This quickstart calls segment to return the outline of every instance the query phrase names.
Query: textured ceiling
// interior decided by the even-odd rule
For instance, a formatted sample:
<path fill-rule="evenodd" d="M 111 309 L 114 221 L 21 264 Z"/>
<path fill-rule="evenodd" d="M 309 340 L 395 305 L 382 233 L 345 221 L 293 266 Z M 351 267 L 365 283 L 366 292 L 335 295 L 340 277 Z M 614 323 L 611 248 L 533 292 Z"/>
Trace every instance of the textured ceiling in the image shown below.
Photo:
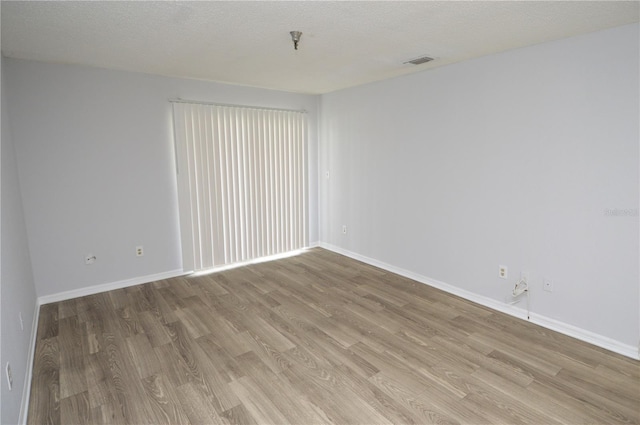
<path fill-rule="evenodd" d="M 367 2 L 345 1 L 217 1 L 193 2 L 171 1 L 114 2 L 102 1 L 69 2 L 1 1 L 2 54 L 9 57 L 86 65 L 172 76 L 202 79 L 288 91 L 317 94 L 431 68 L 489 54 L 639 21 L 639 2 L 525 1 L 490 2 L 478 1 L 385 1 Z M 434 61 L 421 65 L 403 65 L 406 61 L 423 55 L 434 57 Z M 292 29 L 303 32 L 299 50 L 295 52 L 289 33 Z"/>

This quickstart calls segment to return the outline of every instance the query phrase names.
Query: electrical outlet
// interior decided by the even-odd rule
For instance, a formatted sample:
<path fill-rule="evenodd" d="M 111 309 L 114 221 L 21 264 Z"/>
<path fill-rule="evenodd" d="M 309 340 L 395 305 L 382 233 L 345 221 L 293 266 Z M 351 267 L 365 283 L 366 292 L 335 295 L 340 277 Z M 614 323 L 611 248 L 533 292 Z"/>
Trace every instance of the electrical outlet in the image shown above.
<path fill-rule="evenodd" d="M 24 331 L 24 324 L 22 314 L 23 313 L 19 312 L 19 320 L 21 331 Z"/>
<path fill-rule="evenodd" d="M 91 254 L 87 254 L 85 257 L 85 265 L 90 265 L 94 264 L 97 259 L 95 255 Z"/>
<path fill-rule="evenodd" d="M 144 256 L 144 251 L 143 246 L 137 246 L 136 249 L 136 256 L 140 257 L 143 256 Z"/>
<path fill-rule="evenodd" d="M 10 391 L 12 390 L 13 382 L 11 367 L 9 362 L 7 362 L 5 370 L 6 370 L 6 376 L 7 380 L 8 388 Z"/>
<path fill-rule="evenodd" d="M 347 227 L 348 226 L 344 225 L 342 227 L 342 232 L 343 234 L 347 234 Z"/>
<path fill-rule="evenodd" d="M 499 275 L 498 273 L 499 278 L 506 279 L 508 278 L 508 271 L 507 266 L 500 265 L 499 268 Z"/>
<path fill-rule="evenodd" d="M 543 281 L 543 290 L 547 292 L 553 292 L 553 280 L 549 278 L 544 278 Z"/>

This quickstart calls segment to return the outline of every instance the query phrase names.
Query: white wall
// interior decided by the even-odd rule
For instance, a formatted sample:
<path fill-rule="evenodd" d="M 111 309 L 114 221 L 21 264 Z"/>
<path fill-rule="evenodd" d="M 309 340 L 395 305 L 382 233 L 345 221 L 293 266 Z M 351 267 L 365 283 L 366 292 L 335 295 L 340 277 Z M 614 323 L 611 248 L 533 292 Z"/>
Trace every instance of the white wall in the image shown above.
<path fill-rule="evenodd" d="M 317 111 L 318 97 L 206 82 L 75 66 L 6 59 L 5 70 L 7 75 L 9 110 L 21 180 L 27 229 L 37 293 L 42 296 L 173 271 L 181 268 L 174 152 L 169 99 L 178 97 L 213 102 L 309 110 L 312 191 L 310 195 L 311 227 L 310 241 L 317 242 Z M 90 252 L 98 258 L 94 265 L 86 266 L 83 259 Z M 135 257 L 136 245 L 144 245 L 145 257 Z"/>
<path fill-rule="evenodd" d="M 639 341 L 639 152 L 639 25 L 633 25 L 515 50 L 407 76 L 323 95 L 321 109 L 320 172 L 330 171 L 330 179 L 320 179 L 320 241 L 502 303 L 522 270 L 532 272 L 532 310 L 540 315 L 636 347 Z M 542 277 L 553 278 L 555 287 L 552 293 L 542 291 Z M 509 282 L 497 278 L 499 264 L 509 266 Z M 626 210 L 627 216 L 606 216 L 606 209 Z M 348 235 L 341 234 L 342 224 L 348 224 Z"/>
<path fill-rule="evenodd" d="M 3 73 L 1 96 L 2 104 L 1 117 L 1 142 L 0 157 L 1 227 L 0 262 L 1 340 L 0 363 L 2 367 L 0 408 L 2 424 L 18 424 L 30 350 L 31 335 L 35 316 L 36 296 L 23 213 L 22 201 L 12 138 L 7 116 L 7 110 L 5 96 L 6 87 Z M 7 361 L 11 364 L 13 379 L 13 389 L 9 391 L 6 380 L 5 368 Z M 20 329 L 19 313 L 22 313 L 24 331 Z M 4 66 L 4 59 L 0 58 L 1 62 L 0 68 Z"/>

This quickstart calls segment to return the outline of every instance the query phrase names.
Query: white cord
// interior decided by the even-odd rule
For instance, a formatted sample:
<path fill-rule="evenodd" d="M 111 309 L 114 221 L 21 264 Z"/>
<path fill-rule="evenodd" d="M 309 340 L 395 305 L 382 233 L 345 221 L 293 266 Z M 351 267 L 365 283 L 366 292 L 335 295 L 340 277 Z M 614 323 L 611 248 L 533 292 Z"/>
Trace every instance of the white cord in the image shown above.
<path fill-rule="evenodd" d="M 517 303 L 521 300 L 515 299 L 526 293 L 527 303 L 527 319 L 530 320 L 530 300 L 528 288 L 528 284 L 525 279 L 520 279 L 514 286 L 512 292 L 512 296 L 515 300 L 510 303 L 512 305 Z"/>

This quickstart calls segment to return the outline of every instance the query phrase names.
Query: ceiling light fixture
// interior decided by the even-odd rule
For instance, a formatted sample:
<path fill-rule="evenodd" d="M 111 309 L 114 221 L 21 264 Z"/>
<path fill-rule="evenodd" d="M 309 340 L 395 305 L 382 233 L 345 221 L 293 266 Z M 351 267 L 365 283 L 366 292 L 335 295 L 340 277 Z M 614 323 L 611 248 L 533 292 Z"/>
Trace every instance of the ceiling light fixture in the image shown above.
<path fill-rule="evenodd" d="M 298 44 L 300 40 L 302 33 L 303 32 L 297 31 L 292 31 L 290 32 L 294 45 L 294 49 L 297 50 L 298 50 Z"/>

